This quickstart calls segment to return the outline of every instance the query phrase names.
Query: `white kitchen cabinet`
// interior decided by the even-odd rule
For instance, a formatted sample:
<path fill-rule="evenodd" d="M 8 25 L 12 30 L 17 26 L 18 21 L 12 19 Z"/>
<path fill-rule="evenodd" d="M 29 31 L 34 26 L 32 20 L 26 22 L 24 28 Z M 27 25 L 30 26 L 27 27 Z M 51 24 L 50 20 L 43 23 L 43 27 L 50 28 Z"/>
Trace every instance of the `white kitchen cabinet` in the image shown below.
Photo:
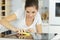
<path fill-rule="evenodd" d="M 57 25 L 53 26 L 55 25 L 50 25 L 49 28 L 49 33 L 56 33 L 60 34 L 60 26 Z"/>
<path fill-rule="evenodd" d="M 42 32 L 45 33 L 49 33 L 49 24 L 47 23 L 42 23 Z"/>
<path fill-rule="evenodd" d="M 49 31 L 49 26 L 43 25 L 42 28 L 42 32 L 44 33 L 48 33 Z"/>

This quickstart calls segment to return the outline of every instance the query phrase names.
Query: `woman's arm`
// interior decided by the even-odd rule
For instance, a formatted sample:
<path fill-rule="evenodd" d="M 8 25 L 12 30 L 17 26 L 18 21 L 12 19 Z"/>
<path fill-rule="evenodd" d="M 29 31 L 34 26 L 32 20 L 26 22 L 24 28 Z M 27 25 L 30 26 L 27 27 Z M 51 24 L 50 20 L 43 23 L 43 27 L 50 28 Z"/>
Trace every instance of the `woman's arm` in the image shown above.
<path fill-rule="evenodd" d="M 5 19 L 8 21 L 13 21 L 17 19 L 16 14 L 11 14 L 13 15 L 10 15 L 4 18 Z M 1 20 L 2 20 L 2 19 L 1 18 Z"/>
<path fill-rule="evenodd" d="M 16 16 L 17 15 L 13 14 L 9 16 L 8 16 L 3 19 L 0 20 L 0 24 L 1 24 L 5 27 L 15 32 L 19 30 L 20 29 L 18 29 L 14 27 L 13 28 L 13 24 L 12 26 L 9 22 L 10 21 L 16 20 Z"/>
<path fill-rule="evenodd" d="M 38 24 L 36 25 L 37 33 L 42 33 L 42 25 L 41 24 Z"/>

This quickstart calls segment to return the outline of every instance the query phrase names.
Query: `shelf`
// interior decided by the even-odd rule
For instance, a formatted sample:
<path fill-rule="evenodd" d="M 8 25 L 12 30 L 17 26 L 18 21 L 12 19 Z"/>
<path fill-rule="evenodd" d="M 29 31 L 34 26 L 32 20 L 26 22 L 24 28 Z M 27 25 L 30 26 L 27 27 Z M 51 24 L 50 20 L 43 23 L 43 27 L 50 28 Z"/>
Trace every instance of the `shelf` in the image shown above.
<path fill-rule="evenodd" d="M 0 10 L 0 12 L 9 12 L 11 10 Z"/>
<path fill-rule="evenodd" d="M 12 6 L 9 4 L 0 4 L 0 6 Z"/>
<path fill-rule="evenodd" d="M 5 10 L 0 10 L 0 12 L 5 12 Z"/>
<path fill-rule="evenodd" d="M 11 11 L 11 0 L 0 0 L 0 19 L 6 17 L 4 16 L 8 16 Z"/>

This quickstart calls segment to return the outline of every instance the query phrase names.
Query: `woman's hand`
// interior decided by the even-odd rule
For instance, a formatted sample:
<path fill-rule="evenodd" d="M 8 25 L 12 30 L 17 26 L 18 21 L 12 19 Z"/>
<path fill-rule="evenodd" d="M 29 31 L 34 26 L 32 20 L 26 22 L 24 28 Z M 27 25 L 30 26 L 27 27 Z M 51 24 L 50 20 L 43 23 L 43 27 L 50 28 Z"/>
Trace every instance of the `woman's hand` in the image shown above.
<path fill-rule="evenodd" d="M 23 29 L 19 29 L 21 30 L 17 30 L 17 33 L 22 34 L 20 33 L 24 33 L 27 32 Z"/>
<path fill-rule="evenodd" d="M 18 37 L 24 33 L 25 33 L 27 32 L 23 29 L 21 29 L 17 31 L 17 37 Z"/>

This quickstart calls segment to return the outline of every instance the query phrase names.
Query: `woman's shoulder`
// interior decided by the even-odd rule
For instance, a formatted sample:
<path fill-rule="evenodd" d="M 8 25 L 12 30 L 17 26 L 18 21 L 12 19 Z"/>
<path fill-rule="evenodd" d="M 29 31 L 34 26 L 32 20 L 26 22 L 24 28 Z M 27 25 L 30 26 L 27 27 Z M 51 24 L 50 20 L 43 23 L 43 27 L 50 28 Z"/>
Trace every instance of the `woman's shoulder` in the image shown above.
<path fill-rule="evenodd" d="M 40 18 L 41 16 L 39 12 L 37 12 L 36 18 Z"/>
<path fill-rule="evenodd" d="M 41 24 L 42 20 L 41 22 L 41 17 L 39 11 L 36 16 L 36 19 L 35 19 L 37 23 L 37 24 Z"/>

